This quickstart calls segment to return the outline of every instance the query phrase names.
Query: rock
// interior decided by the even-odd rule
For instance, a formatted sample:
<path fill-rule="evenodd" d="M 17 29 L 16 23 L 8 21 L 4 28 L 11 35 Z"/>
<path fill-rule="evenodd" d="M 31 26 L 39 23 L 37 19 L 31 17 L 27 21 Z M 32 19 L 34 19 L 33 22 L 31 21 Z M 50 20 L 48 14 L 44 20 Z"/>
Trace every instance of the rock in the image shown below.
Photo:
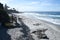
<path fill-rule="evenodd" d="M 43 29 L 41 30 L 37 30 L 32 32 L 33 35 L 31 36 L 36 36 L 36 38 L 41 39 L 49 39 L 45 33 L 46 30 L 47 32 L 47 29 Z"/>

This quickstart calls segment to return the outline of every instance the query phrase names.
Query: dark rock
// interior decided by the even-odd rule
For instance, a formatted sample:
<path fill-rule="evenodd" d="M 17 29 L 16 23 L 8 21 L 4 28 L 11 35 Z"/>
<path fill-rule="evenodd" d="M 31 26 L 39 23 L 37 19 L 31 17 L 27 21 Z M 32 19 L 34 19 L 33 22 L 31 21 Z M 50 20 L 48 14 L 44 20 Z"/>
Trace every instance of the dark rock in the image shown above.
<path fill-rule="evenodd" d="M 38 30 L 31 32 L 34 33 L 36 35 L 38 35 L 36 36 L 40 39 L 49 39 L 45 33 L 47 30 L 48 29 L 40 29 L 42 30 Z"/>

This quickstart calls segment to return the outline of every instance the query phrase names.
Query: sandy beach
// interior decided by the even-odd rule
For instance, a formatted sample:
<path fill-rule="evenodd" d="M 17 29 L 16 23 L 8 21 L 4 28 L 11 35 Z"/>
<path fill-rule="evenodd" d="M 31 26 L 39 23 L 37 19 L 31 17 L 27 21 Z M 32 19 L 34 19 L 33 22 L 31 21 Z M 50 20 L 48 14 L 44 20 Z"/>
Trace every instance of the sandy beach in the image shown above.
<path fill-rule="evenodd" d="M 21 20 L 29 27 L 30 31 L 30 32 L 40 29 L 49 29 L 44 33 L 48 36 L 49 40 L 60 40 L 60 33 L 59 29 L 60 31 L 59 26 L 57 26 L 48 22 L 48 23 L 45 21 L 37 19 L 27 17 L 23 15 L 18 16 L 23 19 Z M 34 39 L 39 40 L 37 38 Z"/>

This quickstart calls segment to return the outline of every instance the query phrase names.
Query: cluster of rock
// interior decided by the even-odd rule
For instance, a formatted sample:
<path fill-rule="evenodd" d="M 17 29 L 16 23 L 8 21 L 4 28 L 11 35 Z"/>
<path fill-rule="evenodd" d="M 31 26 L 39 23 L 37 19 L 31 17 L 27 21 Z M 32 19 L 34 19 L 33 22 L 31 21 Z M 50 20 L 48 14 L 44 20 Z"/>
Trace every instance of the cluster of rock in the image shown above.
<path fill-rule="evenodd" d="M 18 38 L 16 39 L 19 40 L 49 40 L 49 39 L 45 33 L 45 31 L 48 29 L 44 29 L 40 30 L 37 30 L 30 33 L 28 33 L 27 37 L 23 38 L 25 37 L 21 36 Z"/>
<path fill-rule="evenodd" d="M 40 30 L 37 30 L 32 32 L 31 34 L 35 40 L 38 40 L 41 39 L 39 40 L 44 39 L 49 40 L 49 39 L 45 33 L 45 31 L 48 29 L 44 29 Z"/>

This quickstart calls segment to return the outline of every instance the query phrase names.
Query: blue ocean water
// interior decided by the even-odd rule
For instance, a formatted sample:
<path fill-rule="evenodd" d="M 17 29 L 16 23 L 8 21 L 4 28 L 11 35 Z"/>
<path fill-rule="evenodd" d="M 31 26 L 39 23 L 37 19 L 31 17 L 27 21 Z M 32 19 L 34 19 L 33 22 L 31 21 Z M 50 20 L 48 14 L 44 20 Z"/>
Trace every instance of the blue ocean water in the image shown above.
<path fill-rule="evenodd" d="M 60 19 L 60 12 L 39 12 L 38 15 L 39 13 L 42 18 L 43 17 L 55 19 Z M 43 16 L 41 16 L 41 15 L 42 15 Z"/>
<path fill-rule="evenodd" d="M 34 18 L 39 19 L 50 22 L 54 24 L 60 25 L 60 12 L 31 12 L 29 13 L 24 13 L 24 15 L 28 16 L 26 17 L 31 17 L 33 19 Z"/>
<path fill-rule="evenodd" d="M 60 25 L 60 12 L 40 12 L 36 14 L 40 14 L 38 15 L 37 15 L 39 19 L 40 19 L 50 22 L 55 24 Z"/>

